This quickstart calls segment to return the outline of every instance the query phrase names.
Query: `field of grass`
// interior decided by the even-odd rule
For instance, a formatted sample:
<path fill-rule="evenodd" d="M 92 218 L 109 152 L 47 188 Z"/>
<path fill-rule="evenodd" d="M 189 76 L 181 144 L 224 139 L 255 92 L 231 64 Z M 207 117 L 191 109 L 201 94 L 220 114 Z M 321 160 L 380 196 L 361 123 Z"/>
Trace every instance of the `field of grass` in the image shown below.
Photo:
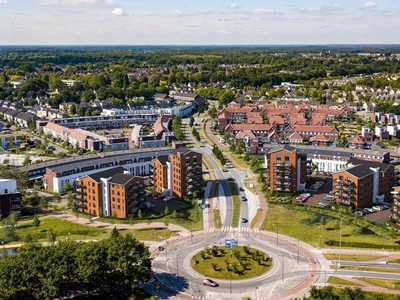
<path fill-rule="evenodd" d="M 335 284 L 351 286 L 363 286 L 361 285 L 348 280 L 333 276 L 330 276 L 327 281 L 328 283 Z"/>
<path fill-rule="evenodd" d="M 229 182 L 229 186 L 232 197 L 233 203 L 232 222 L 232 226 L 237 226 L 238 222 L 239 224 L 240 210 L 240 200 L 237 188 L 235 182 Z"/>
<path fill-rule="evenodd" d="M 376 255 L 367 255 L 347 254 L 341 254 L 341 260 L 348 261 L 371 261 L 379 259 L 384 257 L 386 256 Z M 339 259 L 339 255 L 335 253 L 324 253 L 326 254 L 322 254 L 329 260 L 337 260 Z"/>
<path fill-rule="evenodd" d="M 276 227 L 272 224 L 278 224 L 278 230 L 280 234 L 284 234 L 303 241 L 310 244 L 314 247 L 319 247 L 320 240 L 322 247 L 331 246 L 324 243 L 330 240 L 339 241 L 340 231 L 340 212 L 327 209 L 292 204 L 284 205 L 269 203 L 268 215 L 263 224 L 261 229 L 276 232 Z M 365 219 L 359 218 L 345 214 L 343 214 L 342 231 L 342 243 L 357 243 L 362 242 L 376 245 L 375 249 L 381 249 L 384 236 L 385 249 L 389 246 L 400 250 L 399 239 L 390 239 L 388 231 L 386 227 L 372 224 Z M 320 223 L 322 215 L 327 221 L 325 226 Z"/>
<path fill-rule="evenodd" d="M 237 246 L 233 247 L 233 254 L 231 259 L 230 254 L 230 250 L 224 247 L 220 247 L 214 246 L 215 247 L 204 249 L 191 258 L 191 265 L 195 271 L 207 277 L 218 279 L 228 279 L 232 278 L 232 280 L 252 278 L 253 277 L 258 276 L 266 272 L 270 269 L 272 262 L 268 255 L 256 249 L 250 248 L 247 254 L 244 246 Z M 233 268 L 229 271 L 229 265 Z M 240 262 L 238 258 L 238 257 L 240 257 Z"/>
<path fill-rule="evenodd" d="M 379 278 L 371 278 L 359 277 L 355 277 L 355 279 L 374 285 L 393 290 L 400 290 L 400 280 L 383 279 Z"/>

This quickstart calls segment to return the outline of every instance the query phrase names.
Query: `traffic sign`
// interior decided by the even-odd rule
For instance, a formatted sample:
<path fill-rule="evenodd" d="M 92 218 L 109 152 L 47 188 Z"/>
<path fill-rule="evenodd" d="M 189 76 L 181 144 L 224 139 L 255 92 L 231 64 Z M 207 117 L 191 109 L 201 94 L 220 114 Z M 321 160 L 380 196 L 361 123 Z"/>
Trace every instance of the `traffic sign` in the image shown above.
<path fill-rule="evenodd" d="M 239 240 L 235 239 L 226 238 L 225 241 L 225 247 L 227 248 L 231 248 L 233 246 L 238 246 L 238 241 Z"/>

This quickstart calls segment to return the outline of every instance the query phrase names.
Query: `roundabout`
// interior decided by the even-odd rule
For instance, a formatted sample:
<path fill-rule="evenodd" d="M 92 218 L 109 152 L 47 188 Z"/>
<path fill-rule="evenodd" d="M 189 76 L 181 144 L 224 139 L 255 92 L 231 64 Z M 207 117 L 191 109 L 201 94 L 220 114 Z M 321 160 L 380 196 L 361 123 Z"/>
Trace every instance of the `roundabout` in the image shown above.
<path fill-rule="evenodd" d="M 246 235 L 236 237 L 239 245 L 248 246 L 254 251 L 258 251 L 270 259 L 269 269 L 265 272 L 260 274 L 253 268 L 249 268 L 247 274 L 252 274 L 245 279 L 234 272 L 232 267 L 229 273 L 229 258 L 216 266 L 226 269 L 226 273 L 218 278 L 212 276 L 215 272 L 206 266 L 198 272 L 194 270 L 192 266 L 195 255 L 211 249 L 224 249 L 227 235 L 221 234 L 212 235 L 208 234 L 196 235 L 192 240 L 187 238 L 164 244 L 168 246 L 162 251 L 156 252 L 153 261 L 153 275 L 161 283 L 171 291 L 175 291 L 170 295 L 182 299 L 241 299 L 246 296 L 255 299 L 285 298 L 295 294 L 304 283 L 310 286 L 309 280 L 313 282 L 317 279 L 314 275 L 318 272 L 314 259 L 304 248 L 300 249 L 299 244 L 281 239 L 276 243 L 275 237 L 262 233 L 254 236 Z M 203 280 L 209 278 L 218 283 L 217 287 L 204 285 Z M 230 252 L 229 248 L 224 251 Z M 210 262 L 209 266 L 213 267 Z"/>

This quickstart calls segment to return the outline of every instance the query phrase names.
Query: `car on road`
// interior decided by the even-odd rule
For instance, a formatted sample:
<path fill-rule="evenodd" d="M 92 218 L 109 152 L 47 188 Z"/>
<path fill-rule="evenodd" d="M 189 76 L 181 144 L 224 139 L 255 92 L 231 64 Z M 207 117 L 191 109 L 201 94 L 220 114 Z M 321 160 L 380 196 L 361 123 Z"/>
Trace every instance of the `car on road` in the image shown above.
<path fill-rule="evenodd" d="M 239 187 L 239 191 L 243 191 L 245 190 L 241 187 Z"/>
<path fill-rule="evenodd" d="M 243 196 L 241 198 L 242 201 L 247 201 L 247 198 Z"/>
<path fill-rule="evenodd" d="M 241 223 L 247 223 L 248 222 L 247 218 L 243 217 L 241 219 Z"/>
<path fill-rule="evenodd" d="M 219 284 L 214 281 L 210 279 L 204 279 L 203 281 L 203 285 L 214 287 L 217 287 L 218 285 Z"/>

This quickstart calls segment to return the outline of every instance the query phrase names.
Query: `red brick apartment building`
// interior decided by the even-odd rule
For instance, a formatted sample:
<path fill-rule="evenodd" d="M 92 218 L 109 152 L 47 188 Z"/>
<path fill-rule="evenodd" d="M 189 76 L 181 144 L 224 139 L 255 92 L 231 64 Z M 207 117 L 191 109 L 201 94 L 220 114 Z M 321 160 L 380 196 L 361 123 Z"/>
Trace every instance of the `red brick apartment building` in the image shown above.
<path fill-rule="evenodd" d="M 396 222 L 397 225 L 400 226 L 400 186 L 396 186 L 398 187 L 393 187 L 393 191 L 391 192 L 393 195 L 393 204 L 391 212 L 391 217 L 394 222 Z"/>
<path fill-rule="evenodd" d="M 21 193 L 17 191 L 17 184 L 15 179 L 0 179 L 0 215 L 4 218 L 9 216 L 12 211 L 19 211 L 21 208 Z"/>
<path fill-rule="evenodd" d="M 141 203 L 145 201 L 144 197 L 145 191 L 144 178 L 124 174 L 125 169 L 121 167 L 117 167 L 112 169 L 107 170 L 82 177 L 77 180 L 77 195 L 75 201 L 75 205 L 83 211 L 83 212 L 98 216 L 113 216 L 119 218 L 127 218 L 129 213 L 137 212 L 141 207 Z"/>
<path fill-rule="evenodd" d="M 391 196 L 391 191 L 394 180 L 394 169 L 393 165 L 382 163 L 352 159 L 349 164 L 348 168 L 338 171 L 333 174 L 333 181 L 332 185 L 333 201 L 341 205 L 351 206 L 354 208 L 361 208 L 368 207 L 376 203 L 382 203 L 385 199 L 389 199 Z"/>
<path fill-rule="evenodd" d="M 307 173 L 307 159 L 306 154 L 299 154 L 295 148 L 288 145 L 285 145 L 271 149 L 266 155 L 265 162 L 267 170 L 267 182 L 270 192 L 287 192 L 294 193 L 305 189 Z"/>
<path fill-rule="evenodd" d="M 194 192 L 201 193 L 203 189 L 202 184 L 202 154 L 193 151 L 183 147 L 172 150 L 168 157 L 159 157 L 152 161 L 150 181 L 155 187 L 157 192 L 165 195 L 166 196 L 173 196 L 181 198 L 187 195 L 191 196 Z"/>

